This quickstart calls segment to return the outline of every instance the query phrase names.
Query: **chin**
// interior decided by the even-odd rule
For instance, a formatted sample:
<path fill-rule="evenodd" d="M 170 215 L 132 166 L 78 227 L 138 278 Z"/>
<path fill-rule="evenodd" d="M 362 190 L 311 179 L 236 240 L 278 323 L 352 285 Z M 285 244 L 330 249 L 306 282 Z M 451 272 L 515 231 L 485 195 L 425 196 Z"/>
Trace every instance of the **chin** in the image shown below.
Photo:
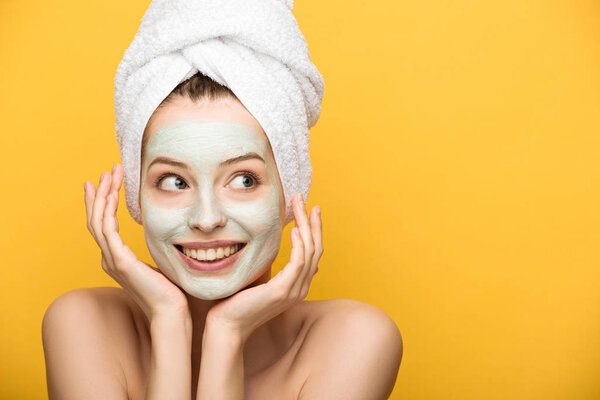
<path fill-rule="evenodd" d="M 221 291 L 193 290 L 185 290 L 189 295 L 198 299 L 203 300 L 213 300 L 222 299 L 230 296 L 236 293 L 242 289 L 237 289 Z"/>
<path fill-rule="evenodd" d="M 221 282 L 220 284 L 213 280 L 209 283 L 203 284 L 200 282 L 186 282 L 187 284 L 178 283 L 178 286 L 189 295 L 202 300 L 214 300 L 226 298 L 250 287 L 255 286 L 255 282 L 270 270 L 271 263 L 269 263 L 255 273 L 251 278 L 236 282 Z"/>

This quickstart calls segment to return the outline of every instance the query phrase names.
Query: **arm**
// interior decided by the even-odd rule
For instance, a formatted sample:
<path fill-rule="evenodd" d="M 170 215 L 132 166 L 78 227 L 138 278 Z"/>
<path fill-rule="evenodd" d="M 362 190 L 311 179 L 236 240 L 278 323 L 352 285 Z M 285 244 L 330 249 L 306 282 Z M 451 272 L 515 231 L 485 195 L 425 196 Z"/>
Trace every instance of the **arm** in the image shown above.
<path fill-rule="evenodd" d="M 242 400 L 244 396 L 244 387 L 243 338 L 238 334 L 215 321 L 207 318 L 205 326 L 202 344 L 202 355 L 198 385 L 197 399 Z"/>
<path fill-rule="evenodd" d="M 187 400 L 191 398 L 191 360 L 192 324 L 190 315 L 177 315 L 159 316 L 153 318 L 150 324 L 152 346 L 151 355 L 151 365 L 148 385 L 145 396 L 145 400 L 176 399 Z"/>
<path fill-rule="evenodd" d="M 202 348 L 202 356 L 198 382 L 197 399 L 240 400 L 244 398 L 244 380 L 243 347 L 246 340 L 255 329 L 306 297 L 319 260 L 323 252 L 322 239 L 322 231 L 319 208 L 312 208 L 310 223 L 301 196 L 297 194 L 292 201 L 297 226 L 292 229 L 292 250 L 289 263 L 268 282 L 243 290 L 213 306 L 207 315 Z"/>
<path fill-rule="evenodd" d="M 87 222 L 88 229 L 101 249 L 103 270 L 122 286 L 144 313 L 150 324 L 150 331 L 152 343 L 151 366 L 148 385 L 146 389 L 146 399 L 160 399 L 189 400 L 191 396 L 191 349 L 192 323 L 186 298 L 182 291 L 165 277 L 158 269 L 140 261 L 134 253 L 122 240 L 118 231 L 117 210 L 119 192 L 123 179 L 124 172 L 120 164 L 115 164 L 112 173 L 103 173 L 97 191 L 93 184 L 86 182 L 84 186 Z"/>

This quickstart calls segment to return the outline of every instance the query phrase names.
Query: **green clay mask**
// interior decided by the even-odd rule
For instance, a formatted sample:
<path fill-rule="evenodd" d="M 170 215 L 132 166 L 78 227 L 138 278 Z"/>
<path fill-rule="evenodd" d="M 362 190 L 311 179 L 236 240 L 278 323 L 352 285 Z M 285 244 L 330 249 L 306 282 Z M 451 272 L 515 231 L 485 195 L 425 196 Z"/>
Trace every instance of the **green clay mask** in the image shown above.
<path fill-rule="evenodd" d="M 281 239 L 283 204 L 281 185 L 268 141 L 265 135 L 245 125 L 220 121 L 178 120 L 162 127 L 151 136 L 146 146 L 142 168 L 142 180 L 140 198 L 145 239 L 151 255 L 160 270 L 189 294 L 197 298 L 209 300 L 227 297 L 242 289 L 265 272 L 277 255 Z M 175 244 L 212 240 L 230 240 L 246 243 L 235 263 L 229 267 L 214 271 L 201 271 L 192 269 L 183 261 Z M 255 153 L 265 160 L 251 159 L 222 165 L 224 161 L 249 153 Z M 153 162 L 158 158 L 166 158 L 180 162 L 184 166 L 177 166 L 163 162 Z M 246 173 L 252 172 L 261 179 L 260 183 Z"/>

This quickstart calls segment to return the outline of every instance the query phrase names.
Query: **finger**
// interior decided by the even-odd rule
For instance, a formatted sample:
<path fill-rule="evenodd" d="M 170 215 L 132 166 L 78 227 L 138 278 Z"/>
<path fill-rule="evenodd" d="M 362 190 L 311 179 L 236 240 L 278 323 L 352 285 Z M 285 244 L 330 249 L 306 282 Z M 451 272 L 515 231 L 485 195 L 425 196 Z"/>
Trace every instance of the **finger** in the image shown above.
<path fill-rule="evenodd" d="M 304 278 L 304 284 L 306 288 L 306 292 L 308 292 L 308 287 L 310 284 L 318 266 L 318 263 L 322 253 L 322 242 L 321 223 L 319 213 L 319 207 L 313 207 L 310 214 L 311 226 L 311 232 L 313 240 L 314 240 L 315 248 L 314 254 L 312 258 L 311 263 L 307 268 L 306 266 L 307 273 Z"/>
<path fill-rule="evenodd" d="M 122 164 L 117 163 L 113 165 L 112 174 L 112 183 L 111 188 L 109 193 L 116 192 L 118 195 L 123 179 L 124 175 L 124 171 L 121 165 Z M 118 203 L 118 196 L 117 198 L 117 205 Z"/>
<path fill-rule="evenodd" d="M 103 234 L 108 248 L 108 252 L 112 258 L 111 274 L 119 283 L 123 279 L 127 280 L 132 275 L 140 272 L 140 265 L 145 265 L 139 263 L 136 255 L 123 241 L 118 231 L 118 223 L 116 215 L 117 203 L 117 192 L 112 192 L 107 198 L 107 202 L 103 218 Z"/>
<path fill-rule="evenodd" d="M 109 250 L 115 259 L 117 254 L 120 250 L 123 243 L 118 232 L 117 227 L 118 221 L 117 223 L 116 211 L 117 207 L 116 200 L 116 193 L 114 192 L 107 197 L 107 203 L 103 219 L 103 233 Z"/>
<path fill-rule="evenodd" d="M 291 294 L 292 288 L 293 288 L 304 265 L 304 249 L 303 242 L 298 230 L 295 226 L 291 231 L 292 248 L 289 262 L 274 278 L 269 281 L 269 284 L 277 287 L 273 290 L 277 297 L 283 298 Z"/>
<path fill-rule="evenodd" d="M 94 186 L 91 182 L 87 181 L 84 184 L 84 185 L 86 214 L 86 220 L 87 228 L 95 239 L 92 228 L 90 223 L 91 219 L 92 209 L 96 191 Z"/>
<path fill-rule="evenodd" d="M 116 216 L 116 212 L 118 208 L 119 202 L 120 191 L 123 181 L 124 175 L 124 171 L 121 164 L 117 164 L 113 167 L 114 173 L 113 179 L 116 181 L 115 188 L 116 201 L 115 206 L 116 206 L 115 211 L 115 215 L 116 231 L 119 232 L 119 227 L 118 220 Z"/>
<path fill-rule="evenodd" d="M 320 205 L 312 209 L 311 212 L 312 213 L 314 209 L 314 215 L 311 216 L 312 221 L 311 225 L 312 229 L 312 234 L 315 245 L 315 253 L 313 257 L 311 267 L 311 271 L 309 275 L 310 279 L 312 279 L 312 276 L 317 272 L 318 268 L 318 264 L 320 260 L 323 253 L 322 227 L 321 210 Z"/>
<path fill-rule="evenodd" d="M 298 282 L 301 282 L 301 277 L 306 268 L 305 259 L 306 250 L 304 241 L 302 238 L 300 230 L 296 226 L 294 229 L 295 238 L 294 249 L 292 249 L 296 251 L 291 253 L 290 260 L 295 266 L 294 275 L 291 282 L 290 288 L 291 293 L 293 297 L 297 297 L 299 293 L 299 287 Z"/>
<path fill-rule="evenodd" d="M 107 262 L 112 265 L 113 261 L 104 237 L 102 230 L 103 217 L 105 209 L 107 193 L 111 182 L 111 175 L 105 172 L 102 173 L 92 208 L 91 225 L 96 241 L 107 259 Z"/>
<path fill-rule="evenodd" d="M 307 268 L 309 272 L 304 279 L 303 285 L 302 285 L 300 297 L 303 299 L 308 295 L 313 278 L 318 270 L 318 264 L 323 252 L 322 239 L 322 230 L 320 216 L 320 207 L 314 207 L 311 211 L 311 224 L 312 232 L 315 243 L 315 253 L 313 257 L 311 266 Z"/>
<path fill-rule="evenodd" d="M 103 217 L 102 226 L 102 231 L 109 253 L 112 258 L 112 265 L 111 270 L 112 276 L 120 282 L 120 279 L 128 280 L 132 276 L 138 274 L 145 276 L 146 272 L 144 272 L 147 266 L 158 272 L 161 271 L 145 263 L 140 263 L 135 254 L 123 241 L 118 231 L 118 221 L 116 213 L 118 205 L 118 192 L 114 191 L 106 196 L 106 205 Z"/>
<path fill-rule="evenodd" d="M 117 233 L 119 231 L 119 227 L 118 220 L 116 216 L 116 210 L 118 209 L 120 188 L 121 188 L 124 176 L 124 171 L 121 164 L 117 163 L 113 165 L 112 173 L 112 177 L 111 194 L 114 193 L 116 197 L 115 198 L 116 202 L 115 203 L 115 229 Z"/>
<path fill-rule="evenodd" d="M 305 278 L 308 274 L 311 266 L 314 253 L 314 244 L 309 221 L 306 213 L 306 209 L 301 195 L 296 195 L 296 203 L 294 207 L 294 212 L 296 223 L 300 231 L 304 245 L 304 268 L 299 277 L 298 287 L 302 286 L 305 280 Z"/>
<path fill-rule="evenodd" d="M 127 257 L 131 256 L 130 252 L 126 251 L 126 247 L 119 234 L 117 229 L 118 223 L 116 215 L 117 204 L 117 195 L 115 191 L 107 197 L 107 203 L 103 219 L 103 233 L 108 249 L 113 260 L 113 267 L 116 272 L 120 273 L 127 272 L 122 269 L 124 261 Z"/>

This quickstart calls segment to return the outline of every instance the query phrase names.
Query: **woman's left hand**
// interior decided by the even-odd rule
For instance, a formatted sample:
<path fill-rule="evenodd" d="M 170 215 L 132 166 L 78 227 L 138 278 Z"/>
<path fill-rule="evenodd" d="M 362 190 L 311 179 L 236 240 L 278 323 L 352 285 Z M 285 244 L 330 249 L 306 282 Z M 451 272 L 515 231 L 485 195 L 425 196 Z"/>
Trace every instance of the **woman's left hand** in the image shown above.
<path fill-rule="evenodd" d="M 243 342 L 259 326 L 281 313 L 297 302 L 301 301 L 307 296 L 312 278 L 318 269 L 317 265 L 323 252 L 322 235 L 322 223 L 320 213 L 320 207 L 312 207 L 309 220 L 301 194 L 297 193 L 292 200 L 296 226 L 291 230 L 292 244 L 292 249 L 289 263 L 276 275 L 266 283 L 243 290 L 213 306 L 207 316 L 207 324 L 216 324 L 221 325 L 233 331 Z"/>

